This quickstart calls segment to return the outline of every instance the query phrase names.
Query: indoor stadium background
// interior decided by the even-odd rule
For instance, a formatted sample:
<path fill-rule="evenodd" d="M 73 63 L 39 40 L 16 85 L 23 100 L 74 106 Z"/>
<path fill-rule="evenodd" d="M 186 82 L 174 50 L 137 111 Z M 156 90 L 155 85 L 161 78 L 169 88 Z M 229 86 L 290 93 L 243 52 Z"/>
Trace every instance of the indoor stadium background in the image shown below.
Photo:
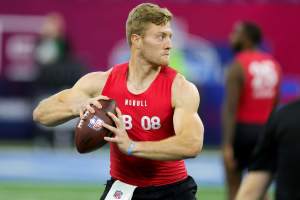
<path fill-rule="evenodd" d="M 49 130 L 34 124 L 32 120 L 32 110 L 42 96 L 40 91 L 37 92 L 36 81 L 42 70 L 35 60 L 36 48 L 46 16 L 59 15 L 64 21 L 62 26 L 72 55 L 72 61 L 67 63 L 69 68 L 74 66 L 84 68 L 83 73 L 99 70 L 105 70 L 117 63 L 125 61 L 129 56 L 125 36 L 125 24 L 128 13 L 133 7 L 144 1 L 106 0 L 0 0 L 0 199 L 25 200 L 92 199 L 99 199 L 105 181 L 109 176 L 108 147 L 89 154 L 80 155 L 74 148 L 73 139 L 73 129 L 76 120 Z M 169 8 L 175 16 L 173 27 L 174 35 L 174 47 L 171 57 L 171 65 L 196 84 L 201 94 L 201 103 L 199 111 L 205 127 L 204 152 L 196 159 L 187 160 L 188 169 L 199 185 L 199 199 L 212 200 L 224 199 L 224 179 L 222 162 L 219 150 L 221 140 L 220 111 L 224 93 L 224 73 L 233 56 L 228 43 L 228 37 L 233 25 L 241 19 L 257 23 L 263 29 L 264 39 L 261 48 L 272 53 L 282 66 L 281 105 L 293 100 L 300 95 L 300 63 L 299 59 L 300 45 L 300 1 L 295 0 L 165 0 L 163 1 L 150 1 Z M 53 80 L 59 76 L 71 79 L 71 70 L 58 70 Z M 50 94 L 58 91 L 66 86 L 60 85 L 42 94 Z"/>

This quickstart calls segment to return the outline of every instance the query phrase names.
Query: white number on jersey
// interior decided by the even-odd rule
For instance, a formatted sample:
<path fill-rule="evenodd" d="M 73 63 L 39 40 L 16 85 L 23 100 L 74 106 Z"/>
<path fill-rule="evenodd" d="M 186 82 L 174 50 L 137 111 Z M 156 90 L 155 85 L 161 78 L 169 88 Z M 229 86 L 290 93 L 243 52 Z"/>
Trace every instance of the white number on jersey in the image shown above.
<path fill-rule="evenodd" d="M 129 115 L 123 115 L 123 119 L 124 125 L 126 130 L 130 130 L 132 127 L 132 117 Z"/>
<path fill-rule="evenodd" d="M 140 123 L 142 128 L 145 130 L 156 130 L 160 128 L 161 126 L 160 122 L 160 118 L 156 116 L 151 117 L 151 118 L 148 116 L 143 116 L 141 119 Z M 130 130 L 133 126 L 132 121 L 132 117 L 129 115 L 123 115 L 123 117 L 124 125 L 126 130 Z"/>
<path fill-rule="evenodd" d="M 259 98 L 273 98 L 276 92 L 276 86 L 279 80 L 278 74 L 276 71 L 274 62 L 270 60 L 265 60 L 260 62 L 256 61 L 252 62 L 249 67 L 249 71 L 253 76 L 253 78 L 251 84 L 253 91 L 253 93 L 254 97 Z"/>

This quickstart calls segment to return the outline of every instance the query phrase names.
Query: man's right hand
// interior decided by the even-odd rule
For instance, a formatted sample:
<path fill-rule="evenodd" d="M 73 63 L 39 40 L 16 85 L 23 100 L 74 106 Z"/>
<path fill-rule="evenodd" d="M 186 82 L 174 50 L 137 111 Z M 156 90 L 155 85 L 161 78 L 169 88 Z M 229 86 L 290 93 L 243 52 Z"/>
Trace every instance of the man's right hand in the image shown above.
<path fill-rule="evenodd" d="M 100 104 L 99 100 L 109 100 L 110 98 L 106 96 L 100 95 L 99 96 L 92 98 L 89 99 L 79 106 L 79 114 L 81 119 L 85 118 L 84 117 L 85 110 L 86 111 L 87 111 L 91 113 L 95 113 L 95 109 L 92 107 L 94 106 L 99 109 L 103 108 L 102 107 L 101 102 Z"/>
<path fill-rule="evenodd" d="M 237 164 L 234 158 L 234 154 L 232 145 L 228 144 L 225 144 L 223 147 L 223 154 L 224 160 L 224 164 L 228 171 L 229 170 L 235 170 L 237 166 Z"/>

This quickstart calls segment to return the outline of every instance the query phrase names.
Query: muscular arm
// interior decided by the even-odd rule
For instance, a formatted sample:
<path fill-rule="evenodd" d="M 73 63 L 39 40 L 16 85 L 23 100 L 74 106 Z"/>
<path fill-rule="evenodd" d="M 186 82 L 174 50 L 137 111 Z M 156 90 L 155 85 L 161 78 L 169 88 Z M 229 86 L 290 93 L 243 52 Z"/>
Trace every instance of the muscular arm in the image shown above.
<path fill-rule="evenodd" d="M 231 145 L 233 137 L 235 127 L 236 123 L 236 119 L 235 116 L 237 111 L 238 103 L 240 96 L 241 90 L 243 86 L 244 77 L 243 72 L 241 66 L 237 63 L 233 63 L 229 68 L 228 75 L 227 73 L 226 88 L 226 95 L 225 100 L 223 106 L 222 114 L 223 136 L 223 144 L 226 145 Z"/>
<path fill-rule="evenodd" d="M 152 142 L 137 142 L 135 147 L 133 151 L 133 155 L 139 157 L 156 160 L 176 160 L 194 157 L 198 155 L 202 149 L 203 143 L 203 138 L 204 128 L 201 120 L 197 112 L 199 104 L 200 98 L 197 90 L 195 86 L 191 83 L 185 80 L 181 75 L 177 75 L 175 79 L 173 84 L 173 88 L 172 101 L 175 108 L 174 113 L 173 120 L 175 132 L 175 135 L 166 139 L 160 141 Z"/>
<path fill-rule="evenodd" d="M 237 195 L 236 200 L 254 200 L 263 199 L 267 189 L 271 182 L 272 178 L 272 176 L 270 172 L 266 171 L 253 171 L 248 174 L 243 181 Z"/>
<path fill-rule="evenodd" d="M 78 116 L 80 111 L 87 101 L 89 99 L 100 95 L 109 73 L 109 72 L 98 72 L 90 73 L 81 78 L 72 88 L 64 90 L 41 101 L 38 106 L 34 109 L 33 116 L 33 120 L 47 126 L 54 126 L 65 122 L 69 120 Z"/>

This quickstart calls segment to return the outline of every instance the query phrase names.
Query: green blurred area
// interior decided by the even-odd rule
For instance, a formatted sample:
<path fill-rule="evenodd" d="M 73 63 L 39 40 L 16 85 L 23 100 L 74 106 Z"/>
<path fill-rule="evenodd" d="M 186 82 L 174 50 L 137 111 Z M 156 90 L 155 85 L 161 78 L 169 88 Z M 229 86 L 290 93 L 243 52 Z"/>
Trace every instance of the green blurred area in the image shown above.
<path fill-rule="evenodd" d="M 30 183 L 8 182 L 0 182 L 0 199 L 7 200 L 84 200 L 95 200 L 99 199 L 104 189 L 104 186 L 100 184 L 99 185 L 95 184 L 75 184 L 69 183 L 63 184 L 61 183 L 57 184 L 53 183 L 49 184 Z M 225 199 L 224 192 L 224 188 L 214 187 L 198 187 L 197 199 L 212 200 L 221 200 Z"/>

